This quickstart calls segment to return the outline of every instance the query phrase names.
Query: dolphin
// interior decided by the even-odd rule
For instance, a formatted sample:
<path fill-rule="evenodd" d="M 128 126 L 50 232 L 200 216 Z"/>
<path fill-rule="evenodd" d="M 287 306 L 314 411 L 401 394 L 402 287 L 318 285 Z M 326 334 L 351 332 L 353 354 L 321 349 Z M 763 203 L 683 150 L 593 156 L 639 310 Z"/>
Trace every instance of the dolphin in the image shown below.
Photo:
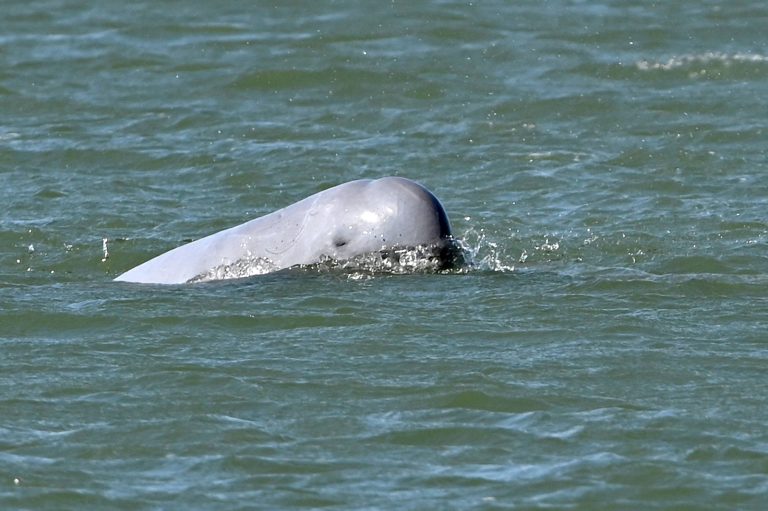
<path fill-rule="evenodd" d="M 385 177 L 375 180 L 365 179 L 352 181 L 324 190 L 277 211 L 175 248 L 119 275 L 115 280 L 139 283 L 177 284 L 228 277 L 226 271 L 216 271 L 239 263 L 260 264 L 260 274 L 296 266 L 318 263 L 328 258 L 338 261 L 345 261 L 364 254 L 415 248 L 428 249 L 429 258 L 437 261 L 437 269 L 443 269 L 455 264 L 458 245 L 453 239 L 447 214 L 438 199 L 422 185 L 403 177 Z"/>

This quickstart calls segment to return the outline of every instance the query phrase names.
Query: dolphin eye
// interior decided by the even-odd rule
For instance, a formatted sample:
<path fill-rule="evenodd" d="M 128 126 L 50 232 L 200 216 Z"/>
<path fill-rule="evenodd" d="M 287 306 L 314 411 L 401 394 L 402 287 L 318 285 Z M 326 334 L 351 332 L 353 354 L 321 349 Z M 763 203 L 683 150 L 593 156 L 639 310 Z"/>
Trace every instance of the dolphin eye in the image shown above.
<path fill-rule="evenodd" d="M 341 247 L 346 245 L 347 244 L 347 240 L 339 238 L 338 238 L 334 240 L 334 246 L 337 247 Z"/>

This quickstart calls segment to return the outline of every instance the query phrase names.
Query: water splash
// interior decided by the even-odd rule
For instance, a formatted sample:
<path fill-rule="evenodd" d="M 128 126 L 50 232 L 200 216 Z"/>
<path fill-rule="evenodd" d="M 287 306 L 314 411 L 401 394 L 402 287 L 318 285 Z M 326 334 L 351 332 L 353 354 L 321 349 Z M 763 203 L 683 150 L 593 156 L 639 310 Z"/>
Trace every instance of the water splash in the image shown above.
<path fill-rule="evenodd" d="M 326 256 L 321 257 L 319 262 L 307 265 L 301 265 L 294 268 L 302 271 L 323 273 L 330 272 L 339 272 L 348 274 L 353 280 L 380 274 L 438 273 L 443 272 L 460 271 L 467 266 L 467 259 L 463 245 L 457 240 L 451 239 L 438 245 L 423 245 L 415 247 L 392 249 L 358 255 L 350 259 L 339 260 Z M 248 257 L 235 262 L 218 266 L 190 280 L 189 283 L 245 278 L 274 272 L 281 269 L 267 258 Z"/>
<path fill-rule="evenodd" d="M 468 273 L 476 271 L 511 272 L 522 266 L 568 261 L 580 262 L 586 259 L 597 259 L 620 256 L 634 265 L 647 257 L 643 246 L 630 242 L 625 234 L 619 234 L 618 238 L 599 236 L 590 229 L 567 236 L 552 234 L 520 238 L 515 232 L 492 233 L 483 228 L 469 228 L 462 236 L 439 246 L 423 246 L 385 250 L 358 255 L 350 259 L 340 260 L 325 256 L 317 263 L 294 267 L 289 270 L 316 273 L 335 273 L 346 275 L 351 281 L 372 278 L 378 275 L 440 273 Z M 250 257 L 235 262 L 219 266 L 188 281 L 194 283 L 221 280 L 246 278 L 274 272 L 281 269 L 267 258 Z"/>
<path fill-rule="evenodd" d="M 439 245 L 422 245 L 414 247 L 391 249 L 370 253 L 362 254 L 348 260 L 338 261 L 326 257 L 314 267 L 321 271 L 337 270 L 375 274 L 381 273 L 388 274 L 433 273 L 460 271 L 468 265 L 464 246 L 457 240 L 451 239 Z"/>
<path fill-rule="evenodd" d="M 516 262 L 524 262 L 527 257 L 523 249 L 518 258 L 508 252 L 508 247 L 506 243 L 500 243 L 496 241 L 486 233 L 485 229 L 481 228 L 479 229 L 471 229 L 464 233 L 464 237 L 459 241 L 466 256 L 467 263 L 466 267 L 487 271 L 510 272 L 514 271 Z"/>
<path fill-rule="evenodd" d="M 232 263 L 220 265 L 190 280 L 189 283 L 196 283 L 220 280 L 235 279 L 244 278 L 271 273 L 280 269 L 273 262 L 266 258 L 252 257 L 248 257 Z"/>

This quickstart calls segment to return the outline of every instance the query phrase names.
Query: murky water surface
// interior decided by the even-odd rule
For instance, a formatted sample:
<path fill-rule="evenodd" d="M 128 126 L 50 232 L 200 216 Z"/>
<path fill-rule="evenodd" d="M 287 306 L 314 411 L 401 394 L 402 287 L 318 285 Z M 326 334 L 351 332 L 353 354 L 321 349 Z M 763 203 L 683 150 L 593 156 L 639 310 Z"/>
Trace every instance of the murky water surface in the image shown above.
<path fill-rule="evenodd" d="M 354 2 L 133 2 L 5 1 L 0 17 L 0 507 L 7 509 L 707 509 L 762 509 L 768 495 L 768 240 L 767 201 L 768 7 L 761 1 Z M 346 180 L 401 175 L 421 182 L 439 197 L 476 264 L 471 270 L 444 274 L 364 272 L 319 266 L 242 279 L 183 286 L 144 286 L 111 282 L 116 275 L 165 250 L 264 214 Z"/>

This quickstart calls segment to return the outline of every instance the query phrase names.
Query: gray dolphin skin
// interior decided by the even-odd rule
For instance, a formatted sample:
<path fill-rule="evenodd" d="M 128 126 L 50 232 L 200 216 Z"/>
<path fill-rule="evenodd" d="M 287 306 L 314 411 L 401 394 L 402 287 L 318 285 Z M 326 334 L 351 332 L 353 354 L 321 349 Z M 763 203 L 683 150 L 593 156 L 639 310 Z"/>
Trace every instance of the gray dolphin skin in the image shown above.
<path fill-rule="evenodd" d="M 243 261 L 262 260 L 268 262 L 269 272 L 294 266 L 316 263 L 327 257 L 341 261 L 363 254 L 402 248 L 435 247 L 434 255 L 443 268 L 451 265 L 454 243 L 448 218 L 439 200 L 422 185 L 402 177 L 386 177 L 376 180 L 356 180 L 322 191 L 277 211 L 178 247 L 156 257 L 118 276 L 115 281 L 166 284 L 179 284 L 189 282 L 220 267 Z"/>

